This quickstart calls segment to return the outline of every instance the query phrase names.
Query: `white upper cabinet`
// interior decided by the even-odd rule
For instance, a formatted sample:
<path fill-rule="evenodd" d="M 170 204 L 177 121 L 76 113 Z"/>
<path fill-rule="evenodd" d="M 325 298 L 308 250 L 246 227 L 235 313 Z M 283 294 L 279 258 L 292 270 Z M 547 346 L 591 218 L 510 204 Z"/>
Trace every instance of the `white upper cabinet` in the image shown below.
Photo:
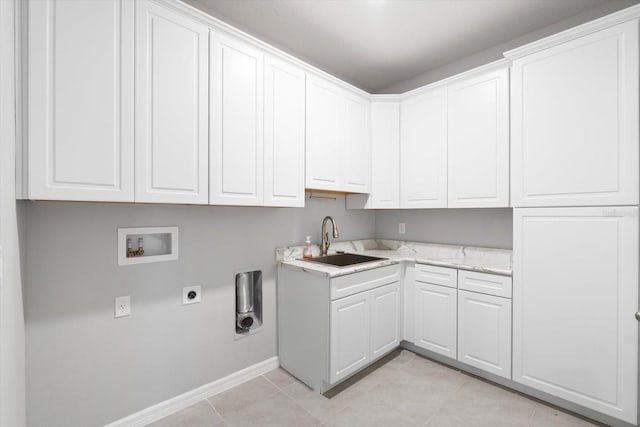
<path fill-rule="evenodd" d="M 263 52 L 257 48 L 236 38 L 217 32 L 211 32 L 210 100 L 211 109 L 210 128 L 210 204 L 242 205 L 263 205 L 263 81 Z"/>
<path fill-rule="evenodd" d="M 144 0 L 137 0 L 136 5 L 136 155 L 135 202 L 207 204 L 209 195 L 208 190 L 208 27 L 156 3 Z"/>
<path fill-rule="evenodd" d="M 631 21 L 548 47 L 514 60 L 512 72 L 512 201 L 514 206 L 569 206 L 638 204 L 638 169 L 638 95 L 638 21 Z"/>
<path fill-rule="evenodd" d="M 513 285 L 513 380 L 550 394 L 636 425 L 637 421 L 638 363 L 638 322 L 634 316 L 638 308 L 638 207 L 588 207 L 584 208 L 535 208 L 514 210 Z"/>
<path fill-rule="evenodd" d="M 327 80 L 308 73 L 307 78 L 306 105 L 306 187 L 312 189 L 361 193 L 370 192 L 371 159 L 369 121 L 369 99 L 339 86 Z"/>
<path fill-rule="evenodd" d="M 107 0 L 101 1 L 70 0 L 66 1 L 29 1 L 28 44 L 28 199 L 84 200 L 89 201 L 134 201 L 134 2 L 123 0 Z"/>
<path fill-rule="evenodd" d="M 448 208 L 481 207 L 509 207 L 509 99 L 508 70 L 506 68 L 463 79 L 448 86 Z"/>
<path fill-rule="evenodd" d="M 402 208 L 447 208 L 447 92 L 446 87 L 437 87 L 402 100 L 401 106 L 400 171 L 400 192 Z"/>
<path fill-rule="evenodd" d="M 305 169 L 305 75 L 304 71 L 287 62 L 269 56 L 265 58 L 264 133 L 264 206 L 275 206 L 304 207 Z"/>
<path fill-rule="evenodd" d="M 373 101 L 371 105 L 371 119 L 372 185 L 368 208 L 386 208 L 391 209 L 400 207 L 400 118 L 400 105 L 398 101 Z"/>
<path fill-rule="evenodd" d="M 312 189 L 339 190 L 341 179 L 341 159 L 340 154 L 344 144 L 341 121 L 345 119 L 341 114 L 341 90 L 335 85 L 314 75 L 308 74 L 306 84 L 307 88 L 306 93 L 306 187 Z"/>
<path fill-rule="evenodd" d="M 371 146 L 369 120 L 370 114 L 370 99 L 348 93 L 343 96 L 344 112 L 344 148 L 339 151 L 342 162 L 342 172 L 341 176 L 343 180 L 341 187 L 341 191 L 360 193 L 369 193 L 371 186 Z"/>

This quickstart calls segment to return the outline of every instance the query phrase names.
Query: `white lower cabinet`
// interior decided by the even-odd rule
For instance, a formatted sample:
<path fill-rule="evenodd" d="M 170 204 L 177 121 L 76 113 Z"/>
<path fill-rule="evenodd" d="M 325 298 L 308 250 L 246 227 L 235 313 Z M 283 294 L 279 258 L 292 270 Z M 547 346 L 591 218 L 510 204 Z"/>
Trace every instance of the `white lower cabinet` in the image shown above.
<path fill-rule="evenodd" d="M 333 278 L 315 276 L 304 271 L 280 266 L 278 272 L 278 306 L 279 358 L 282 367 L 313 389 L 323 392 L 399 346 L 401 337 L 401 316 L 400 265 L 391 265 Z"/>
<path fill-rule="evenodd" d="M 511 277 L 496 275 L 421 264 L 415 264 L 415 282 L 413 292 L 413 343 L 417 346 L 506 378 L 511 379 Z"/>
<path fill-rule="evenodd" d="M 369 293 L 364 292 L 331 302 L 331 357 L 330 364 L 331 368 L 330 381 L 332 383 L 344 378 L 363 367 L 370 361 L 370 308 Z"/>
<path fill-rule="evenodd" d="M 467 364 L 506 378 L 511 379 L 511 303 L 510 299 L 461 290 L 458 290 L 458 360 Z"/>
<path fill-rule="evenodd" d="M 371 336 L 371 351 L 373 360 L 383 355 L 399 345 L 400 339 L 401 300 L 400 283 L 394 283 L 370 291 L 371 308 L 370 312 L 371 324 L 370 334 Z"/>
<path fill-rule="evenodd" d="M 414 292 L 414 345 L 454 359 L 457 354 L 457 288 L 437 285 L 416 280 Z M 426 270 L 429 266 L 421 265 L 421 270 Z M 446 269 L 452 271 L 455 276 L 455 269 Z M 443 269 L 435 266 L 438 271 Z"/>

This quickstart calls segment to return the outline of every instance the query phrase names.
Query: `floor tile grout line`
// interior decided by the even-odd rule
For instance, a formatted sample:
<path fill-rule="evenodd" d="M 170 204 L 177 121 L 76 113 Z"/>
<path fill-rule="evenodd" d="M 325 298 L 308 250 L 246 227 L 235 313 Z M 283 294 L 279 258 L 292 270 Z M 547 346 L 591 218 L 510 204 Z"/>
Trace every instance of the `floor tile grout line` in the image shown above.
<path fill-rule="evenodd" d="M 211 408 L 213 409 L 214 413 L 218 415 L 223 422 L 224 420 L 224 418 L 221 413 L 219 413 L 211 401 L 207 398 L 203 399 L 208 403 Z"/>
<path fill-rule="evenodd" d="M 442 402 L 442 403 L 433 413 L 427 420 L 423 426 L 427 426 L 432 419 L 437 415 L 439 411 L 443 409 L 449 402 L 456 398 L 457 395 L 460 389 L 468 382 L 468 378 L 465 378 L 450 394 L 448 398 Z M 458 371 L 456 372 L 460 372 L 462 371 Z"/>
<path fill-rule="evenodd" d="M 275 392 L 265 394 L 265 395 L 258 399 L 239 409 L 232 411 L 227 415 L 233 415 L 241 412 L 247 409 L 280 393 L 285 393 L 276 386 L 276 385 L 272 383 L 268 379 L 264 378 L 269 383 L 273 385 L 275 389 Z M 222 394 L 229 391 L 233 390 L 242 385 L 259 378 L 264 376 L 262 375 L 254 378 L 238 385 L 218 394 Z M 215 409 L 215 404 L 207 399 L 216 412 L 221 416 L 224 422 L 224 418 L 220 412 Z"/>
<path fill-rule="evenodd" d="M 284 392 L 284 388 L 286 388 L 286 385 L 285 387 L 281 387 L 276 384 L 276 383 L 272 381 L 264 375 L 260 375 L 266 380 L 273 385 L 279 390 L 283 392 Z"/>
<path fill-rule="evenodd" d="M 536 404 L 529 418 L 529 421 L 528 426 L 533 427 L 534 425 L 534 420 L 536 412 L 537 412 L 540 405 L 538 402 L 535 402 Z"/>
<path fill-rule="evenodd" d="M 301 409 L 319 423 L 316 425 L 324 424 L 324 421 L 323 421 L 315 416 L 309 411 L 297 402 L 290 396 L 288 394 L 281 390 L 281 393 L 288 399 L 297 407 Z"/>

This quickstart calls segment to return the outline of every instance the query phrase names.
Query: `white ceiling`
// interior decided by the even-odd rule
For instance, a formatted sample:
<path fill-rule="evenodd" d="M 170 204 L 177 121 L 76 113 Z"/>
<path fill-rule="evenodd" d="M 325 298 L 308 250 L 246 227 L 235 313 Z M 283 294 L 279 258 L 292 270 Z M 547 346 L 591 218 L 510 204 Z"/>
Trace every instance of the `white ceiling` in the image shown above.
<path fill-rule="evenodd" d="M 421 74 L 573 16 L 617 0 L 186 0 L 191 4 L 229 23 L 367 91 L 373 93 Z"/>

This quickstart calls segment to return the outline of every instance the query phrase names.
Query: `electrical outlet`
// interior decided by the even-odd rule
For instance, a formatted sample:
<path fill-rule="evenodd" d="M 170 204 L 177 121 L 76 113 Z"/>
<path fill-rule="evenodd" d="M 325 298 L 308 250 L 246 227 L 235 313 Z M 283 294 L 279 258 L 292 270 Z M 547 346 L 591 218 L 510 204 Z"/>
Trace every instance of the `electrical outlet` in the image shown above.
<path fill-rule="evenodd" d="M 192 286 L 188 287 L 183 287 L 183 293 L 182 304 L 184 305 L 197 303 L 201 302 L 201 286 Z"/>
<path fill-rule="evenodd" d="M 398 233 L 401 234 L 405 234 L 406 228 L 406 223 L 399 223 L 398 226 Z"/>
<path fill-rule="evenodd" d="M 130 316 L 131 313 L 130 296 L 123 296 L 115 298 L 115 318 Z"/>

